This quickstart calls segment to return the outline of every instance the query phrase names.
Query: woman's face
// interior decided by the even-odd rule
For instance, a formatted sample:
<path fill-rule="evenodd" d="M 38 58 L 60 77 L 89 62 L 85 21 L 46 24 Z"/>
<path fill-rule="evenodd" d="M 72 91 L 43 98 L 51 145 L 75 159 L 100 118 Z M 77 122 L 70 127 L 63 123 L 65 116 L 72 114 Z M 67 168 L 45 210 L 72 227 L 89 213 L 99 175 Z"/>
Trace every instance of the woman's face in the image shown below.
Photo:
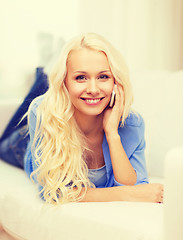
<path fill-rule="evenodd" d="M 67 74 L 65 82 L 68 91 L 70 96 L 71 101 L 75 108 L 75 112 L 86 115 L 94 116 L 101 114 L 108 105 L 109 104 L 114 84 L 114 78 L 111 72 L 107 57 L 104 53 L 84 48 L 80 49 L 74 50 L 69 54 L 67 65 Z"/>

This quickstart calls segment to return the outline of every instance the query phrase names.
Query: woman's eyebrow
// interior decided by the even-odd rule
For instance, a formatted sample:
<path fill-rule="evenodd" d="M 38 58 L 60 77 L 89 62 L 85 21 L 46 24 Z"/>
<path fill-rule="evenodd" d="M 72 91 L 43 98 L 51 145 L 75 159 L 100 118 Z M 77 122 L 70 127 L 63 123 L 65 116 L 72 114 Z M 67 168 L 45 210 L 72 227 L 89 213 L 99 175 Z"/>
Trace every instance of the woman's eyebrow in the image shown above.
<path fill-rule="evenodd" d="M 98 73 L 101 73 L 112 72 L 109 70 L 105 70 L 100 72 Z"/>
<path fill-rule="evenodd" d="M 79 71 L 74 71 L 74 73 L 81 73 L 86 74 L 88 72 L 82 71 L 81 71 L 77 70 Z"/>
<path fill-rule="evenodd" d="M 87 74 L 87 72 L 86 71 L 82 71 L 78 70 L 79 71 L 74 71 L 74 73 L 80 73 Z M 112 72 L 109 70 L 105 70 L 98 72 L 99 74 L 108 72 Z"/>

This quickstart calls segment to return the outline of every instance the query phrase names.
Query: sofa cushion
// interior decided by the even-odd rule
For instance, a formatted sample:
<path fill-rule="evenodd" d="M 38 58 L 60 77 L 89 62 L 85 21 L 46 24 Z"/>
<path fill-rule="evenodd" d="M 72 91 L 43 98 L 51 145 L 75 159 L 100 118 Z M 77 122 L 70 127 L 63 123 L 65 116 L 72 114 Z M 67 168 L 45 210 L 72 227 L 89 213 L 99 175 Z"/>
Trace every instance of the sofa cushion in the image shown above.
<path fill-rule="evenodd" d="M 2 206 L 3 222 L 2 220 L 3 226 L 8 233 L 21 239 L 39 240 L 42 239 L 47 240 L 58 239 L 81 240 L 88 239 L 86 240 L 101 239 L 110 240 L 113 238 L 117 239 L 134 240 L 141 239 L 158 240 L 162 239 L 163 219 L 163 207 L 161 204 L 145 203 L 121 202 L 99 203 L 71 203 L 60 206 L 45 205 L 41 200 L 32 195 L 28 195 L 24 196 L 25 191 L 22 188 L 22 191 L 8 193 L 5 197 Z"/>
<path fill-rule="evenodd" d="M 9 192 L 18 190 L 20 188 L 24 188 L 28 191 L 33 188 L 34 189 L 33 185 L 27 177 L 25 172 L 22 170 L 6 163 L 1 160 L 0 161 L 0 206 L 2 205 L 2 201 L 6 193 Z M 1 226 L 2 217 L 2 213 L 0 210 L 0 224 Z"/>
<path fill-rule="evenodd" d="M 0 198 L 0 221 L 4 228 L 9 234 L 17 239 L 27 239 L 38 240 L 42 239 L 46 240 L 59 239 L 80 240 L 87 239 L 112 239 L 115 235 L 115 239 L 124 239 L 126 240 L 145 239 L 146 236 L 149 239 L 156 240 L 161 239 L 162 229 L 162 212 L 163 208 L 162 204 L 146 203 L 120 202 L 100 203 L 72 203 L 54 207 L 56 206 L 47 205 L 39 198 L 37 189 L 28 178 L 23 170 L 16 168 L 5 163 L 0 160 L 0 187 L 1 191 Z"/>

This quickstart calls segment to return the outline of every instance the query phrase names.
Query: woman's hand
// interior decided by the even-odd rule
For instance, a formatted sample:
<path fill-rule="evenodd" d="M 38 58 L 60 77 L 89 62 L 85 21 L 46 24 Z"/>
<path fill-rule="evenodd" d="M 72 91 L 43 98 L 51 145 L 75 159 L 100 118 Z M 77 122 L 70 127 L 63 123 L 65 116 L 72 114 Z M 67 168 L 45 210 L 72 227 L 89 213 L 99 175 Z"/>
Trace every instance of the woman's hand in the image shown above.
<path fill-rule="evenodd" d="M 122 189 L 126 191 L 128 198 L 127 196 L 127 201 L 142 202 L 149 202 L 162 203 L 163 201 L 163 195 L 164 189 L 162 184 L 157 183 L 154 183 L 150 184 L 142 184 L 134 186 L 126 186 L 122 187 L 127 189 Z M 122 200 L 124 197 L 124 193 L 122 190 L 121 194 Z"/>
<path fill-rule="evenodd" d="M 123 113 L 124 103 L 124 94 L 122 86 L 116 85 L 114 86 L 115 96 L 115 103 L 113 107 L 111 108 L 108 107 L 105 111 L 104 114 L 103 123 L 103 127 L 106 134 L 106 135 L 111 134 L 119 133 L 118 132 L 118 128 L 121 117 Z"/>

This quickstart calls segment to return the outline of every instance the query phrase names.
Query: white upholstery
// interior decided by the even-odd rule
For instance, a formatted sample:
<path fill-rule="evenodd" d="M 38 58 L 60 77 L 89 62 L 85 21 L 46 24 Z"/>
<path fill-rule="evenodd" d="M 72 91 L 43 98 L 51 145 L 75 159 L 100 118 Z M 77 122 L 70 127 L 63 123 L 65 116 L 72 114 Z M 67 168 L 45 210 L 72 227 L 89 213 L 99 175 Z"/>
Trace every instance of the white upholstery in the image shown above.
<path fill-rule="evenodd" d="M 23 171 L 13 167 L 3 162 L 0 162 L 0 184 L 2 191 L 1 200 L 0 217 L 5 230 L 12 235 L 18 237 L 22 237 L 19 239 L 29 239 L 38 240 L 42 239 L 46 240 L 57 239 L 75 239 L 79 240 L 85 239 L 89 240 L 96 239 L 111 239 L 112 235 L 116 239 L 124 239 L 128 240 L 143 239 L 154 239 L 158 240 L 161 239 L 162 233 L 162 214 L 163 204 L 143 203 L 117 202 L 105 203 L 74 203 L 68 204 L 58 207 L 44 205 L 44 202 L 40 200 L 34 187 L 25 175 Z M 8 179 L 5 172 L 10 176 Z M 3 184 L 5 178 L 7 181 Z"/>
<path fill-rule="evenodd" d="M 163 240 L 163 204 L 143 203 L 118 202 L 106 203 L 73 203 L 57 207 L 51 206 L 47 206 L 38 198 L 35 186 L 32 184 L 23 171 L 0 161 L 0 223 L 9 234 L 17 239 L 40 240 L 67 239 L 71 240 L 110 239 L 118 240 L 116 239 L 134 240 L 138 239 L 145 240 Z M 183 85 L 183 70 L 175 73 L 163 72 L 142 72 L 132 72 L 131 76 L 135 99 L 134 108 L 140 111 L 145 120 L 146 128 L 146 140 L 147 146 L 146 151 L 147 165 L 151 182 L 164 182 L 164 160 L 167 153 L 173 148 L 182 144 L 183 129 L 182 125 L 183 119 L 183 109 L 182 111 L 183 97 L 182 93 Z M 8 121 L 8 120 L 16 109 L 20 101 L 10 101 L 4 102 L 0 101 L 0 115 L 1 119 L 0 132 L 1 134 Z M 0 230 L 0 239 L 10 239 L 10 236 L 5 236 Z"/>

